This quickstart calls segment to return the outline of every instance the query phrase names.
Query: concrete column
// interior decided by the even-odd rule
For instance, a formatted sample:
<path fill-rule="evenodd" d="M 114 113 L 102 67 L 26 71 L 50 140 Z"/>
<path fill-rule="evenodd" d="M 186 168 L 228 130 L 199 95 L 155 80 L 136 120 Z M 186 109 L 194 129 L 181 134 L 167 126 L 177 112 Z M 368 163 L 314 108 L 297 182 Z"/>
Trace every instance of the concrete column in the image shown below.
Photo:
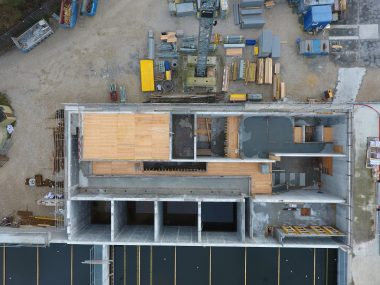
<path fill-rule="evenodd" d="M 244 200 L 241 202 L 237 202 L 237 230 L 239 237 L 242 242 L 245 241 L 245 202 Z"/>
<path fill-rule="evenodd" d="M 201 202 L 198 202 L 198 220 L 197 224 L 198 236 L 198 242 L 201 242 L 202 240 L 202 217 L 201 206 Z"/>
<path fill-rule="evenodd" d="M 154 204 L 154 241 L 157 242 L 160 240 L 162 233 L 164 224 L 163 226 L 163 223 L 164 216 L 163 209 L 163 202 L 161 201 L 155 201 Z"/>

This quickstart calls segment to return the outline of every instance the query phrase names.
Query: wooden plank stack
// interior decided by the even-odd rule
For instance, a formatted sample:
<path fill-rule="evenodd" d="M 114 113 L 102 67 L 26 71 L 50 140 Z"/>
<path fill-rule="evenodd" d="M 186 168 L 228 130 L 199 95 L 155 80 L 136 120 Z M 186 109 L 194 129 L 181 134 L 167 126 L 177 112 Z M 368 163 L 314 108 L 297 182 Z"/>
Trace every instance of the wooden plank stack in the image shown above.
<path fill-rule="evenodd" d="M 266 58 L 265 57 L 264 64 L 264 84 L 272 84 L 273 80 L 273 65 L 272 58 L 268 58 L 270 57 Z"/>
<path fill-rule="evenodd" d="M 265 67 L 264 62 L 264 58 L 259 58 L 257 62 L 257 70 L 256 83 L 259 84 L 264 84 L 264 69 Z"/>
<path fill-rule="evenodd" d="M 226 56 L 241 57 L 242 57 L 243 52 L 243 48 L 226 48 Z"/>

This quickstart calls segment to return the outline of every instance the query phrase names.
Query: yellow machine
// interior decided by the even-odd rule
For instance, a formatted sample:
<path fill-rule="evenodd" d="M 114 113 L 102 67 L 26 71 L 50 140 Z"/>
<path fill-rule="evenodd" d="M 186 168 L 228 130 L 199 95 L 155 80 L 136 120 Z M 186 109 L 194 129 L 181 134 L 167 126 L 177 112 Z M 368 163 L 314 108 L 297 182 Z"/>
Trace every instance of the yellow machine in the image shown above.
<path fill-rule="evenodd" d="M 155 91 L 154 76 L 154 67 L 153 60 L 140 60 L 140 66 L 141 86 L 141 90 L 144 92 Z"/>
<path fill-rule="evenodd" d="M 230 102 L 243 102 L 247 101 L 247 94 L 231 94 L 229 98 Z"/>

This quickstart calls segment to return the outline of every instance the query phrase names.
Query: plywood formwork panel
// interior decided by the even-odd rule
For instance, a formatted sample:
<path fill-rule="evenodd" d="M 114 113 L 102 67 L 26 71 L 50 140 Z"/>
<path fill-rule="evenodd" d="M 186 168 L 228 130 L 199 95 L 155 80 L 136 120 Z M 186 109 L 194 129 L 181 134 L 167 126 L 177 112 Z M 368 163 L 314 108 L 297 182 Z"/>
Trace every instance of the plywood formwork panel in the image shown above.
<path fill-rule="evenodd" d="M 92 113 L 83 115 L 83 160 L 168 160 L 170 156 L 169 153 L 169 144 L 170 114 L 100 114 Z"/>
<path fill-rule="evenodd" d="M 183 176 L 249 176 L 251 179 L 251 194 L 272 194 L 272 176 L 271 172 L 268 174 L 264 174 L 260 172 L 260 163 L 234 162 L 227 163 L 211 162 L 207 162 L 207 170 L 202 172 L 184 171 L 143 171 L 142 163 L 110 161 L 106 162 L 94 161 L 92 167 L 93 175 L 147 175 L 151 176 L 158 175 Z M 271 169 L 271 163 L 269 168 Z"/>
<path fill-rule="evenodd" d="M 225 152 L 227 157 L 232 158 L 239 158 L 239 142 L 238 135 L 240 123 L 240 117 L 234 116 L 236 117 L 227 117 L 226 130 L 226 145 Z"/>

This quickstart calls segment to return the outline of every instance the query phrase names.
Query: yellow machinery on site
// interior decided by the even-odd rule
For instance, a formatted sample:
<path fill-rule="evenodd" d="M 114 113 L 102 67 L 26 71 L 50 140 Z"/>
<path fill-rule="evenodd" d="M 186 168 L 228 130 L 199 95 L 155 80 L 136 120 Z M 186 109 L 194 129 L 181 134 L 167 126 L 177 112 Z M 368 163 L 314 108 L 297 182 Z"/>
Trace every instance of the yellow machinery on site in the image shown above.
<path fill-rule="evenodd" d="M 155 91 L 154 74 L 154 67 L 153 60 L 147 59 L 143 60 L 140 60 L 140 66 L 141 86 L 141 90 L 144 92 Z"/>
<path fill-rule="evenodd" d="M 231 94 L 229 98 L 229 101 L 232 102 L 246 102 L 247 100 L 247 94 L 243 94 L 243 93 L 241 94 Z"/>

